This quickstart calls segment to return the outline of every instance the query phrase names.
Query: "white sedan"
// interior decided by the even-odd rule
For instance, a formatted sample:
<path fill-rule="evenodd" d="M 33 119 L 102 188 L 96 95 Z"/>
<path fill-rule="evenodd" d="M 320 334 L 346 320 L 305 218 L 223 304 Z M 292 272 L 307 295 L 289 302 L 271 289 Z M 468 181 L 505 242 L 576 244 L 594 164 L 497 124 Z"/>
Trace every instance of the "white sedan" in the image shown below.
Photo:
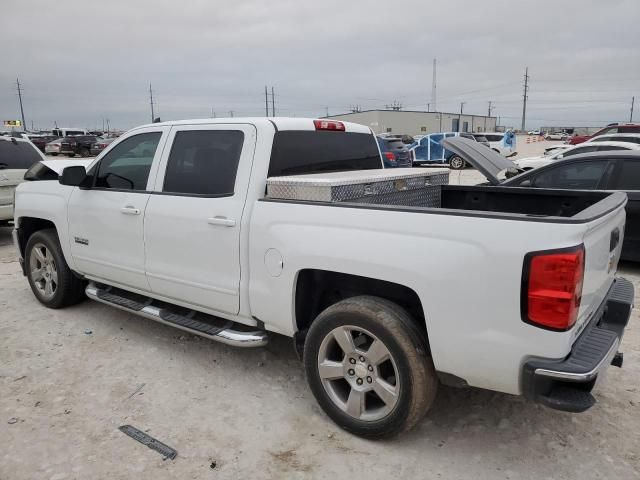
<path fill-rule="evenodd" d="M 544 135 L 545 140 L 565 140 L 570 136 L 566 133 L 562 132 L 563 133 L 548 133 Z"/>
<path fill-rule="evenodd" d="M 640 145 L 632 143 L 624 142 L 604 141 L 602 142 L 585 143 L 558 151 L 549 155 L 530 157 L 514 160 L 514 164 L 521 170 L 529 170 L 550 164 L 573 155 L 598 151 L 625 150 L 640 150 Z"/>

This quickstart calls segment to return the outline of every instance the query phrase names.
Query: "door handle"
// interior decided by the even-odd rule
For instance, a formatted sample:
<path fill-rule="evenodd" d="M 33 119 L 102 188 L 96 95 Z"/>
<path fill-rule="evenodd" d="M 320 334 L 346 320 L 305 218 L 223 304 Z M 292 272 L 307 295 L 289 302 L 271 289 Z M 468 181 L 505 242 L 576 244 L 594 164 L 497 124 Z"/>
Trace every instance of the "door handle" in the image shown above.
<path fill-rule="evenodd" d="M 217 217 L 211 217 L 207 219 L 208 223 L 212 225 L 222 226 L 229 227 L 234 227 L 236 224 L 235 220 L 227 218 L 228 217 L 219 216 L 215 216 Z"/>
<path fill-rule="evenodd" d="M 140 213 L 140 209 L 128 205 L 128 206 L 123 207 L 120 209 L 121 213 L 129 215 L 139 215 Z"/>

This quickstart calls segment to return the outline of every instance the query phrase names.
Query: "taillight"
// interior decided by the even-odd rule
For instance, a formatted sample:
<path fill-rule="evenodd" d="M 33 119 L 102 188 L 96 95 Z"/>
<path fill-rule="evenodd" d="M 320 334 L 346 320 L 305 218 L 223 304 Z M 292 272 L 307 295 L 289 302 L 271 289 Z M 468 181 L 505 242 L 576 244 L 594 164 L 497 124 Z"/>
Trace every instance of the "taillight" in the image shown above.
<path fill-rule="evenodd" d="M 345 131 L 345 127 L 344 123 L 338 121 L 322 120 L 314 120 L 314 125 L 317 131 L 318 130 Z"/>
<path fill-rule="evenodd" d="M 396 161 L 396 157 L 394 153 L 392 152 L 383 152 L 384 155 L 388 161 L 394 162 Z"/>
<path fill-rule="evenodd" d="M 583 285 L 585 256 L 584 245 L 572 248 L 545 252 L 530 253 L 525 258 L 523 276 L 521 308 L 523 321 L 547 329 L 561 331 L 569 330 L 576 322 L 580 305 Z"/>

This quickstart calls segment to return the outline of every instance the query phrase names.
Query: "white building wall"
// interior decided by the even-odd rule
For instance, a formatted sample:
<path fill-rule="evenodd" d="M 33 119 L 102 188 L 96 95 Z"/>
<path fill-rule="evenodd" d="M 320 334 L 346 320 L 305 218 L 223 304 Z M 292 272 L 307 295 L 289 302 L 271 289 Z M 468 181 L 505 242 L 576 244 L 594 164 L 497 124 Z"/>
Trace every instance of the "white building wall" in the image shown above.
<path fill-rule="evenodd" d="M 450 131 L 458 131 L 456 125 L 459 120 L 459 131 L 466 131 L 470 132 L 487 131 L 495 131 L 496 123 L 496 117 L 475 116 L 465 114 L 461 115 L 453 113 L 398 111 L 375 110 L 341 115 L 332 116 L 329 118 L 357 123 L 370 127 L 376 134 L 383 133 L 392 133 L 416 135 Z"/>

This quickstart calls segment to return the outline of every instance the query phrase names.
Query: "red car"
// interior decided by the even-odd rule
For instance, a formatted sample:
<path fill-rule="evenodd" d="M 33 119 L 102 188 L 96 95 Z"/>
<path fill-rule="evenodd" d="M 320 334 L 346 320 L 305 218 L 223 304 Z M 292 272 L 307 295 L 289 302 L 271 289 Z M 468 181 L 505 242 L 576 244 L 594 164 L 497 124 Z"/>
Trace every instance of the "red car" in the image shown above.
<path fill-rule="evenodd" d="M 603 128 L 592 135 L 582 135 L 570 137 L 568 141 L 569 144 L 574 145 L 582 143 L 596 136 L 599 136 L 604 134 L 625 133 L 640 133 L 640 124 L 636 123 L 627 123 L 625 124 L 613 124 Z"/>

